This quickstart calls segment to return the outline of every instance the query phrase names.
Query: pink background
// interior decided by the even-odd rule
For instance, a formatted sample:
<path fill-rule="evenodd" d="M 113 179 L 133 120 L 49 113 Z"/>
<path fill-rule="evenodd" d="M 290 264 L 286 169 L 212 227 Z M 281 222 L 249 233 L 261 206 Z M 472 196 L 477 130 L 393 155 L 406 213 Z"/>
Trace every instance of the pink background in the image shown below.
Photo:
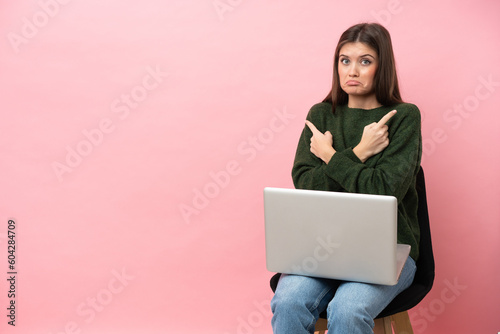
<path fill-rule="evenodd" d="M 1 173 L 0 218 L 0 332 L 5 333 L 232 333 L 270 333 L 270 273 L 265 270 L 262 190 L 265 186 L 292 187 L 290 172 L 297 141 L 309 108 L 325 96 L 331 83 L 333 50 L 340 35 L 350 25 L 364 21 L 379 21 L 391 31 L 404 100 L 417 104 L 423 114 L 424 158 L 437 271 L 434 289 L 411 313 L 415 333 L 495 333 L 500 331 L 500 262 L 500 213 L 499 140 L 500 68 L 498 64 L 500 29 L 500 6 L 496 0 L 453 1 L 395 0 L 359 1 L 260 1 L 256 0 L 96 1 L 41 0 L 37 1 L 0 1 L 0 90 L 2 105 L 0 128 Z M 7 220 L 15 219 L 17 248 L 16 327 L 7 326 Z"/>

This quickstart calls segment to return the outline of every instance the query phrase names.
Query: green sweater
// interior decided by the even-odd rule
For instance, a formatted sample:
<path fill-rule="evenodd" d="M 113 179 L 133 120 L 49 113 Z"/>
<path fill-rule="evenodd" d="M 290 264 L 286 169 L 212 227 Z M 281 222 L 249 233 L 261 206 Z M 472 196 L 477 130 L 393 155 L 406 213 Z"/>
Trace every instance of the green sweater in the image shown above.
<path fill-rule="evenodd" d="M 292 171 L 292 177 L 296 188 L 305 189 L 395 196 L 398 201 L 398 243 L 411 245 L 410 255 L 414 260 L 418 259 L 419 249 L 418 245 L 420 233 L 417 218 L 418 197 L 415 186 L 417 173 L 420 167 L 422 148 L 420 111 L 415 105 L 405 103 L 393 106 L 384 106 L 369 110 L 350 108 L 345 105 L 339 106 L 333 114 L 332 105 L 328 103 L 319 103 L 312 107 L 307 117 L 322 133 L 329 131 L 333 134 L 333 146 L 336 152 L 327 164 L 310 152 L 310 139 L 313 133 L 305 126 L 299 141 Z M 351 150 L 360 142 L 364 127 L 370 123 L 377 122 L 390 111 L 396 109 L 397 113 L 385 124 L 389 126 L 389 145 L 382 152 L 369 158 L 363 164 Z"/>

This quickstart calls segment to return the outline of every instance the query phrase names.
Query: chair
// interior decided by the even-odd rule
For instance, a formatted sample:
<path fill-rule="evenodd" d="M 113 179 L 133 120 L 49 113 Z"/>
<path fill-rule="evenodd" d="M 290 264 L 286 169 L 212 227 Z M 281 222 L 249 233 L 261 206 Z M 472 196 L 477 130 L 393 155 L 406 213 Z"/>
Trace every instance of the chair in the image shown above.
<path fill-rule="evenodd" d="M 419 257 L 416 263 L 417 269 L 412 285 L 398 295 L 375 319 L 375 324 L 374 333 L 392 333 L 393 328 L 395 334 L 402 333 L 414 334 L 413 332 L 407 311 L 417 305 L 427 294 L 431 289 L 434 281 L 435 273 L 435 265 L 432 247 L 430 228 L 427 204 L 424 173 L 421 167 L 417 175 L 416 184 L 419 202 L 418 209 L 418 218 L 420 230 Z M 316 326 L 315 333 L 324 334 L 327 328 L 326 312 L 322 312 Z M 280 274 L 276 274 L 271 279 L 271 288 L 275 291 Z"/>

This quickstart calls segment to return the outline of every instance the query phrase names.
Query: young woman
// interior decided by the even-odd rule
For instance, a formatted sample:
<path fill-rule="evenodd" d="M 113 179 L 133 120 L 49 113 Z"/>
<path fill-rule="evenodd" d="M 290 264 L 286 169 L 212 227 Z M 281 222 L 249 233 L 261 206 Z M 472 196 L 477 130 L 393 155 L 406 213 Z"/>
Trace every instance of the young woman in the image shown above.
<path fill-rule="evenodd" d="M 393 286 L 379 285 L 282 274 L 279 279 L 271 305 L 273 313 L 272 323 L 274 334 L 312 333 L 320 313 L 327 310 L 329 333 L 373 333 L 374 319 L 390 302 L 398 294 L 411 285 L 415 274 L 419 248 L 419 230 L 417 218 L 417 193 L 415 187 L 416 176 L 419 169 L 422 151 L 420 113 L 416 105 L 403 103 L 400 95 L 390 35 L 386 29 L 378 24 L 358 24 L 345 31 L 341 36 L 335 52 L 332 90 L 323 102 L 313 106 L 307 116 L 306 124 L 300 138 L 292 171 L 292 177 L 296 188 L 396 196 L 398 203 L 398 242 L 411 245 L 411 252 L 397 284 Z"/>

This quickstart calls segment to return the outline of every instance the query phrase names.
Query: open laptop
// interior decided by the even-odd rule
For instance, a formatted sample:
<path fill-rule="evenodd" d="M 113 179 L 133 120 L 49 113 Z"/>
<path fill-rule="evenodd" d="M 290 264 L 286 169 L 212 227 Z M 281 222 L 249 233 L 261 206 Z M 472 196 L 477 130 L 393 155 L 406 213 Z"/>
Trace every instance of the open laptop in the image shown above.
<path fill-rule="evenodd" d="M 264 188 L 266 262 L 268 271 L 387 285 L 395 285 L 410 251 L 410 246 L 397 244 L 397 199 L 392 196 L 358 194 L 338 192 L 275 188 Z"/>

